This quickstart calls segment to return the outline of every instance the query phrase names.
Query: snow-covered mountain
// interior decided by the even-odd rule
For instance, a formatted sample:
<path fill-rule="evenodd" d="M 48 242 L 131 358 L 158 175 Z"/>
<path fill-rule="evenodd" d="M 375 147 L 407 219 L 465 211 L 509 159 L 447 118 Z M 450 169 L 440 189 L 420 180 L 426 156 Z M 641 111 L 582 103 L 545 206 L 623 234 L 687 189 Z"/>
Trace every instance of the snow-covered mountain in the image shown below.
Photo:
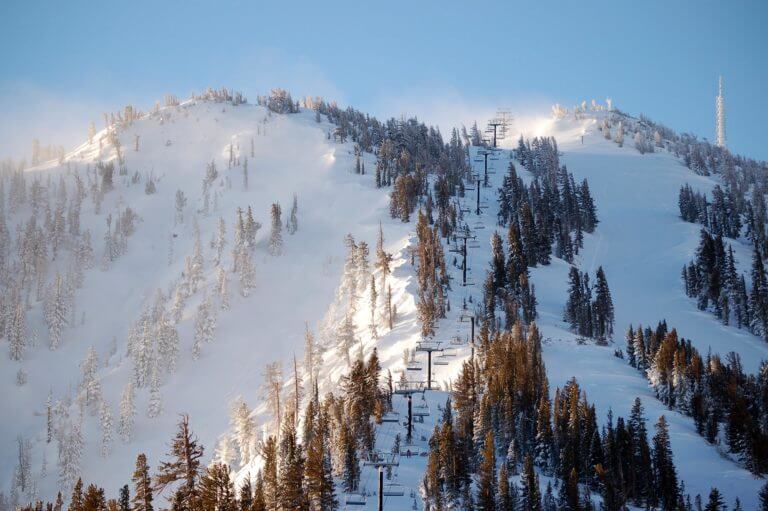
<path fill-rule="evenodd" d="M 255 444 L 276 428 L 272 405 L 263 390 L 268 363 L 280 362 L 284 399 L 293 399 L 294 369 L 305 381 L 302 406 L 312 393 L 305 354 L 307 332 L 314 333 L 317 347 L 314 370 L 320 393 L 335 390 L 349 368 L 345 351 L 369 357 L 375 347 L 384 373 L 424 380 L 425 366 L 404 361 L 402 352 L 416 348 L 422 334 L 418 308 L 419 292 L 414 255 L 416 243 L 415 216 L 408 223 L 390 215 L 390 187 L 377 188 L 376 156 L 337 136 L 338 126 L 309 107 L 281 115 L 267 108 L 211 95 L 156 108 L 144 115 L 129 111 L 57 161 L 44 162 L 20 171 L 4 168 L 0 198 L 8 235 L 0 252 L 3 325 L 7 333 L 0 359 L 0 482 L 9 495 L 22 457 L 28 464 L 21 502 L 37 496 L 52 500 L 58 488 L 69 488 L 75 473 L 115 494 L 131 477 L 137 452 L 146 453 L 153 468 L 164 457 L 181 413 L 186 413 L 206 452 L 205 461 L 222 460 L 233 465 L 240 483 L 263 466 Z M 768 356 L 768 343 L 744 330 L 723 324 L 684 294 L 679 271 L 695 254 L 700 227 L 680 219 L 677 194 L 684 183 L 709 193 L 720 178 L 697 175 L 666 150 L 645 154 L 607 139 L 600 128 L 606 111 L 540 118 L 535 134 L 555 137 L 564 163 L 577 181 L 588 179 L 600 223 L 584 242 L 573 264 L 591 274 L 603 267 L 613 295 L 616 332 L 606 346 L 573 334 L 563 320 L 570 264 L 559 258 L 531 269 L 550 393 L 575 376 L 604 426 L 608 411 L 627 418 L 636 397 L 641 397 L 650 426 L 665 414 L 678 475 L 688 494 L 706 497 L 715 485 L 731 505 L 737 496 L 745 509 L 757 509 L 757 493 L 764 483 L 724 450 L 700 437 L 691 418 L 663 405 L 644 376 L 616 355 L 629 325 L 655 326 L 663 318 L 702 353 L 738 353 L 747 373 L 755 374 Z M 386 509 L 423 509 L 421 484 L 433 429 L 439 423 L 449 388 L 472 353 L 467 316 L 478 312 L 491 259 L 490 235 L 497 229 L 506 240 L 506 227 L 499 227 L 497 193 L 511 161 L 526 184 L 534 177 L 515 159 L 513 141 L 489 158 L 488 186 L 479 190 L 486 207 L 476 214 L 474 190 L 455 198 L 459 213 L 478 238 L 468 251 L 469 285 L 461 286 L 461 256 L 452 251 L 456 240 L 443 239 L 450 282 L 445 317 L 437 320 L 434 337 L 446 347 L 433 371 L 439 390 L 414 395 L 423 420 L 415 425 L 413 447 L 392 471 Z M 349 253 L 366 242 L 374 259 L 380 232 L 391 259 L 391 276 L 374 267 L 350 285 Z M 360 495 L 339 491 L 340 504 L 375 510 L 376 468 L 362 466 Z M 375 427 L 375 445 L 390 451 L 407 413 L 405 398 L 396 394 L 392 403 L 399 420 Z M 257 428 L 248 454 L 238 452 L 239 419 L 232 408 L 245 402 L 247 420 Z M 358 305 L 349 316 L 354 344 L 339 339 L 350 307 L 344 295 L 355 284 Z M 733 240 L 740 269 L 749 271 L 749 245 Z M 472 146 L 466 156 L 474 171 L 483 174 L 481 148 Z M 132 429 L 125 425 L 131 392 L 136 413 Z M 56 447 L 76 443 L 82 438 L 81 454 Z M 375 298 L 367 281 L 372 276 L 379 288 Z M 525 125 L 510 130 L 531 137 Z M 390 329 L 388 314 L 396 310 Z"/>

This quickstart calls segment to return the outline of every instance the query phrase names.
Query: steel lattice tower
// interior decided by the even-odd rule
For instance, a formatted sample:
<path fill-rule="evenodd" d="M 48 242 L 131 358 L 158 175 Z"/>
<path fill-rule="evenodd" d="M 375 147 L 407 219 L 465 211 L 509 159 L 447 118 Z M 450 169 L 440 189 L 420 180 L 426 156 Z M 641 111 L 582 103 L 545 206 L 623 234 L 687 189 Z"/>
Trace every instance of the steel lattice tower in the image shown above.
<path fill-rule="evenodd" d="M 721 75 L 719 78 L 719 83 L 718 94 L 716 98 L 716 145 L 719 147 L 726 148 L 726 122 L 725 101 L 723 91 L 723 80 Z"/>

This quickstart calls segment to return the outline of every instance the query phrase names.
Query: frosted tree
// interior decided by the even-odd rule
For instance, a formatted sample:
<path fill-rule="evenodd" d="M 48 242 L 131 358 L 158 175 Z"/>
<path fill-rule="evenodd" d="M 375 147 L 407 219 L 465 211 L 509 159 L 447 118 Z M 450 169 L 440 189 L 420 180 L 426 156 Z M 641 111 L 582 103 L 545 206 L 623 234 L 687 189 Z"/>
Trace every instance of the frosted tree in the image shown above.
<path fill-rule="evenodd" d="M 82 377 L 79 390 L 85 405 L 95 414 L 102 397 L 100 380 L 98 375 L 99 361 L 95 348 L 92 346 L 87 349 L 85 358 L 81 364 Z"/>
<path fill-rule="evenodd" d="M 219 266 L 221 264 L 224 252 L 224 249 L 227 243 L 226 238 L 226 227 L 225 222 L 223 218 L 219 218 L 217 226 L 217 230 L 213 242 L 213 247 L 216 252 L 215 260 L 214 261 L 216 266 Z"/>
<path fill-rule="evenodd" d="M 376 268 L 380 271 L 381 279 L 380 289 L 383 290 L 387 288 L 387 278 L 391 272 L 392 255 L 386 252 L 384 248 L 384 238 L 382 226 L 380 222 L 379 232 L 377 237 L 376 250 Z"/>
<path fill-rule="evenodd" d="M 135 388 L 133 382 L 128 382 L 124 388 L 121 397 L 120 406 L 119 433 L 124 443 L 129 443 L 132 439 L 136 412 L 135 403 Z"/>
<path fill-rule="evenodd" d="M 65 431 L 58 445 L 59 488 L 65 493 L 68 493 L 72 488 L 80 475 L 81 471 L 80 469 L 83 449 L 83 442 L 81 426 L 78 421 L 74 421 Z"/>
<path fill-rule="evenodd" d="M 21 297 L 17 297 L 15 306 L 9 322 L 7 333 L 7 337 L 9 348 L 9 355 L 12 360 L 18 361 L 22 359 L 28 343 L 29 343 L 29 336 L 26 324 L 26 310 L 24 305 L 21 301 Z"/>
<path fill-rule="evenodd" d="M 376 322 L 376 311 L 378 299 L 378 294 L 376 288 L 375 277 L 371 274 L 370 281 L 370 322 L 369 327 L 372 339 L 378 339 L 377 325 Z"/>
<path fill-rule="evenodd" d="M 52 391 L 49 391 L 48 396 L 46 400 L 46 443 L 50 443 L 53 437 L 54 430 L 53 413 L 53 398 Z"/>
<path fill-rule="evenodd" d="M 168 238 L 168 245 L 167 262 L 170 267 L 173 264 L 174 258 L 174 233 L 169 233 Z"/>
<path fill-rule="evenodd" d="M 194 227 L 194 241 L 193 254 L 191 258 L 188 273 L 190 289 L 193 294 L 197 289 L 199 284 L 203 277 L 204 261 L 200 236 L 200 229 L 197 221 L 195 218 Z"/>
<path fill-rule="evenodd" d="M 354 260 L 357 274 L 357 283 L 358 293 L 363 293 L 368 285 L 370 274 L 369 251 L 368 245 L 365 241 L 361 241 L 358 245 Z"/>
<path fill-rule="evenodd" d="M 182 224 L 184 221 L 184 210 L 187 204 L 187 198 L 182 190 L 176 190 L 175 201 L 175 224 Z"/>
<path fill-rule="evenodd" d="M 283 243 L 282 232 L 281 209 L 279 203 L 273 203 L 271 207 L 271 231 L 268 248 L 271 255 L 276 256 L 282 254 L 282 247 Z"/>
<path fill-rule="evenodd" d="M 82 235 L 78 246 L 77 259 L 82 268 L 87 269 L 93 268 L 95 261 L 94 252 L 92 247 L 91 234 L 90 230 L 86 229 Z"/>
<path fill-rule="evenodd" d="M 150 382 L 150 395 L 147 413 L 147 417 L 152 418 L 158 417 L 162 411 L 162 398 L 160 388 L 160 373 L 156 364 L 152 371 Z"/>
<path fill-rule="evenodd" d="M 241 465 L 245 465 L 250 461 L 256 433 L 256 426 L 255 422 L 251 416 L 251 412 L 244 400 L 240 397 L 235 402 L 232 408 L 230 418 L 230 422 L 234 430 L 235 440 L 238 446 Z"/>
<path fill-rule="evenodd" d="M 156 325 L 156 336 L 158 347 L 159 364 L 170 373 L 175 372 L 178 361 L 179 353 L 179 334 L 175 327 L 169 314 L 163 308 L 160 312 Z"/>
<path fill-rule="evenodd" d="M 237 267 L 238 277 L 240 284 L 241 295 L 244 297 L 248 296 L 255 285 L 255 269 L 251 260 L 250 252 L 244 247 L 243 247 L 237 257 Z"/>
<path fill-rule="evenodd" d="M 228 280 L 227 273 L 221 265 L 218 270 L 217 277 L 217 287 L 220 300 L 220 305 L 223 310 L 228 310 L 230 307 L 228 285 Z"/>
<path fill-rule="evenodd" d="M 171 318 L 176 325 L 181 321 L 186 299 L 183 290 L 182 286 L 176 286 L 171 307 L 170 314 Z"/>
<path fill-rule="evenodd" d="M 345 244 L 347 247 L 347 257 L 345 261 L 340 288 L 342 295 L 342 300 L 345 296 L 348 301 L 348 311 L 353 314 L 356 309 L 358 297 L 357 288 L 357 261 L 358 247 L 352 235 L 348 234 L 345 238 Z"/>
<path fill-rule="evenodd" d="M 56 350 L 60 345 L 63 328 L 67 325 L 69 308 L 69 294 L 64 281 L 61 275 L 57 274 L 51 286 L 48 290 L 44 306 L 45 319 L 49 330 L 50 346 L 50 350 Z"/>
<path fill-rule="evenodd" d="M 279 428 L 281 423 L 281 406 L 282 370 L 282 364 L 278 361 L 266 364 L 264 375 L 264 382 L 261 391 L 261 397 L 266 401 L 275 421 L 276 428 Z"/>
<path fill-rule="evenodd" d="M 114 427 L 112 409 L 105 398 L 101 403 L 99 414 L 101 433 L 101 438 L 100 453 L 102 457 L 106 457 L 111 453 L 113 438 L 113 433 Z"/>
<path fill-rule="evenodd" d="M 619 147 L 623 147 L 624 137 L 624 130 L 623 121 L 619 121 L 614 140 L 618 145 Z"/>
<path fill-rule="evenodd" d="M 247 191 L 248 189 L 248 160 L 246 157 L 243 162 L 243 189 Z"/>
<path fill-rule="evenodd" d="M 297 200 L 297 196 L 294 192 L 292 205 L 289 218 L 286 224 L 286 228 L 289 234 L 291 235 L 295 234 L 298 229 L 298 222 L 297 215 L 298 209 Z"/>
<path fill-rule="evenodd" d="M 196 360 L 200 356 L 202 345 L 213 341 L 216 324 L 216 313 L 212 305 L 209 297 L 207 293 L 203 300 L 198 306 L 195 319 L 195 328 L 193 350 L 193 356 Z"/>
<path fill-rule="evenodd" d="M 252 208 L 248 206 L 245 222 L 243 227 L 244 233 L 244 238 L 248 248 L 251 249 L 255 248 L 256 242 L 256 237 L 258 232 L 261 228 L 261 223 L 254 220 Z"/>
<path fill-rule="evenodd" d="M 25 386 L 28 380 L 28 375 L 25 369 L 22 367 L 17 371 L 16 378 L 16 385 L 19 386 Z"/>
<path fill-rule="evenodd" d="M 155 357 L 154 340 L 155 330 L 152 323 L 151 314 L 145 311 L 139 321 L 134 327 L 132 336 L 134 339 L 129 346 L 129 352 L 133 361 L 134 382 L 137 387 L 141 388 L 145 387 L 148 383 Z"/>
<path fill-rule="evenodd" d="M 305 327 L 304 365 L 305 370 L 309 376 L 310 380 L 310 386 L 314 386 L 314 382 L 317 377 L 318 367 L 321 360 L 321 355 L 320 350 L 314 335 L 307 324 Z"/>
<path fill-rule="evenodd" d="M 32 496 L 32 491 L 34 484 L 31 473 L 31 453 L 32 445 L 30 441 L 18 435 L 17 440 L 17 459 L 13 474 L 11 494 L 14 500 L 18 502 L 18 497 L 24 496 L 28 498 Z"/>
<path fill-rule="evenodd" d="M 347 313 L 338 331 L 338 348 L 339 352 L 344 358 L 348 366 L 351 366 L 351 360 L 350 351 L 356 342 L 355 330 L 355 326 L 352 314 Z"/>

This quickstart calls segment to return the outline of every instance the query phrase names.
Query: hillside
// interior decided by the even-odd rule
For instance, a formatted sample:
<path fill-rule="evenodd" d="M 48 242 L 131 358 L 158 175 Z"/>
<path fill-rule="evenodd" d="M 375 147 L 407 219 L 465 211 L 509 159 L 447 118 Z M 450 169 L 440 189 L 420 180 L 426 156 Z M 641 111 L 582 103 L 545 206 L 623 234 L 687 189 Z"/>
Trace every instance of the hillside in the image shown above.
<path fill-rule="evenodd" d="M 0 406 L 11 413 L 0 424 L 0 481 L 9 489 L 17 463 L 17 437 L 28 443 L 31 483 L 26 497 L 53 498 L 57 489 L 72 483 L 57 467 L 57 437 L 67 444 L 82 420 L 82 456 L 78 465 L 84 480 L 103 486 L 111 496 L 129 479 L 137 452 L 146 452 L 153 467 L 163 458 L 181 412 L 188 414 L 195 433 L 206 448 L 205 463 L 218 459 L 232 465 L 240 484 L 264 466 L 256 446 L 276 430 L 273 407 L 264 391 L 265 366 L 282 363 L 277 392 L 288 401 L 294 398 L 294 367 L 304 381 L 301 410 L 310 399 L 315 378 L 320 395 L 341 388 L 351 360 L 377 352 L 383 375 L 423 382 L 426 378 L 422 352 L 407 371 L 402 351 L 415 349 L 422 337 L 415 214 L 406 223 L 390 215 L 390 187 L 377 188 L 376 155 L 364 151 L 358 160 L 355 141 L 336 141 L 336 125 L 307 107 L 290 114 L 274 114 L 263 106 L 200 98 L 166 106 L 125 121 L 120 130 L 100 132 L 58 161 L 44 163 L 12 175 L 30 187 L 30 199 L 13 205 L 12 189 L 1 193 L 11 249 L 2 257 L 24 250 L 15 233 L 25 231 L 36 207 L 41 225 L 47 215 L 56 223 L 56 204 L 70 218 L 79 179 L 84 183 L 79 229 L 90 231 L 94 262 L 81 261 L 83 234 L 65 236 L 58 256 L 42 269 L 29 270 L 29 280 L 43 272 L 44 282 L 17 282 L 9 276 L 25 269 L 7 266 L 2 303 L 10 319 L 18 303 L 27 312 L 22 360 L 0 357 Z M 550 264 L 531 268 L 550 398 L 574 376 L 594 407 L 601 428 L 609 415 L 629 417 L 635 397 L 641 397 L 650 431 L 662 414 L 668 419 L 675 466 L 687 493 L 705 498 L 716 485 L 730 506 L 737 496 L 745 509 L 756 509 L 758 489 L 764 484 L 721 446 L 711 445 L 697 433 L 692 418 L 665 407 L 642 374 L 616 355 L 629 325 L 653 327 L 663 318 L 702 353 L 739 353 L 746 373 L 755 374 L 768 356 L 768 343 L 742 329 L 724 325 L 684 294 L 679 271 L 695 254 L 701 227 L 679 219 L 678 191 L 685 184 L 709 193 L 720 178 L 695 175 L 669 152 L 641 154 L 630 144 L 620 148 L 597 130 L 605 113 L 595 112 L 578 119 L 542 117 L 531 134 L 521 125 L 511 131 L 556 138 L 562 162 L 578 183 L 587 178 L 600 224 L 588 234 L 572 264 L 591 275 L 602 266 L 610 285 L 615 313 L 615 332 L 605 346 L 574 334 L 564 321 L 570 264 L 553 255 Z M 474 212 L 475 190 L 456 198 L 460 225 L 465 223 L 476 236 L 468 251 L 469 285 L 461 286 L 461 258 L 454 238 L 441 238 L 450 279 L 445 316 L 436 321 L 434 337 L 445 348 L 432 376 L 437 390 L 413 394 L 424 418 L 415 425 L 413 446 L 400 450 L 385 509 L 424 509 L 422 480 L 427 466 L 430 436 L 443 415 L 443 406 L 474 348 L 469 343 L 468 315 L 482 316 L 484 282 L 492 261 L 491 234 L 497 230 L 506 243 L 506 227 L 499 226 L 497 193 L 511 161 L 527 185 L 534 177 L 514 155 L 515 140 L 489 158 L 489 185 L 481 188 L 482 212 Z M 362 466 L 360 492 L 337 491 L 342 508 L 375 509 L 375 468 Z M 375 448 L 390 452 L 407 413 L 402 394 L 391 398 L 398 422 L 385 422 L 375 427 Z M 375 261 L 380 232 L 391 261 L 388 277 L 375 264 L 351 277 L 350 262 L 365 241 Z M 137 380 L 135 425 L 128 443 L 118 433 L 122 399 L 128 382 Z M 57 272 L 75 296 L 64 307 L 61 341 L 51 349 Z M 252 426 L 247 455 L 239 451 L 238 421 L 230 419 L 233 406 L 243 403 Z M 236 225 L 238 207 L 246 217 L 249 206 L 260 226 L 238 240 Z M 732 241 L 740 270 L 749 272 L 750 252 L 745 239 Z M 305 332 L 313 332 L 317 345 L 315 368 L 307 370 Z M 105 171 L 96 162 L 114 163 L 113 189 L 98 193 Z M 480 147 L 468 148 L 468 160 L 474 172 L 484 172 Z M 281 243 L 275 238 L 271 215 L 273 203 L 280 203 Z M 102 453 L 105 408 L 112 417 L 112 440 Z M 383 285 L 387 284 L 396 313 L 389 329 Z M 135 214 L 131 229 L 116 226 L 129 207 Z M 47 442 L 46 416 L 49 409 L 57 427 Z M 342 324 L 349 319 L 352 329 L 346 346 Z M 179 189 L 188 201 L 177 208 Z M 380 288 L 372 299 L 371 277 Z M 2 352 L 13 352 L 9 336 Z M 555 479 L 542 473 L 542 486 Z M 357 305 L 349 304 L 350 284 Z M 234 248 L 247 245 L 247 257 Z M 145 341 L 151 355 L 141 355 Z M 295 225 L 290 215 L 296 200 Z"/>

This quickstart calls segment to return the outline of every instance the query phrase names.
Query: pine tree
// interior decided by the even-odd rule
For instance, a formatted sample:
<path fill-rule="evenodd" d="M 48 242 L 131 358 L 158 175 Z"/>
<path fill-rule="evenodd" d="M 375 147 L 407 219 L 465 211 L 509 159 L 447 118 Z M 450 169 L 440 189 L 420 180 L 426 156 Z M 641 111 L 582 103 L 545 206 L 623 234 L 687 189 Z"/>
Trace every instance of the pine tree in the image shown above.
<path fill-rule="evenodd" d="M 132 506 L 131 511 L 153 511 L 153 490 L 149 470 L 149 466 L 145 454 L 142 453 L 137 456 L 135 470 L 132 477 L 132 481 L 134 485 L 134 495 L 131 500 Z M 128 492 L 126 487 L 125 496 L 126 494 L 126 501 Z M 122 491 L 121 493 L 121 501 L 122 499 Z"/>
<path fill-rule="evenodd" d="M 136 413 L 134 399 L 135 401 L 135 392 L 133 382 L 128 382 L 123 390 L 120 403 L 120 410 L 119 433 L 124 443 L 128 443 L 131 441 L 133 434 L 134 422 Z"/>
<path fill-rule="evenodd" d="M 722 496 L 718 489 L 713 487 L 710 492 L 707 503 L 704 509 L 706 511 L 723 511 L 728 508 L 726 507 Z"/>
<path fill-rule="evenodd" d="M 256 425 L 253 419 L 250 415 L 251 413 L 245 401 L 239 398 L 232 408 L 230 421 L 235 433 L 235 438 L 239 448 L 240 464 L 244 465 L 250 462 L 252 446 L 256 432 Z"/>
<path fill-rule="evenodd" d="M 155 364 L 152 371 L 152 376 L 150 382 L 150 397 L 147 412 L 147 418 L 157 418 L 162 412 L 162 397 L 160 389 L 160 376 L 157 364 Z"/>
<path fill-rule="evenodd" d="M 229 468 L 226 464 L 215 462 L 206 468 L 204 475 L 200 479 L 200 507 L 204 510 L 233 511 L 237 510 L 234 485 L 231 477 Z"/>
<path fill-rule="evenodd" d="M 378 339 L 378 334 L 376 322 L 376 311 L 378 299 L 378 294 L 376 290 L 376 286 L 375 277 L 371 274 L 370 285 L 370 314 L 371 314 L 369 327 L 372 339 Z"/>
<path fill-rule="evenodd" d="M 654 486 L 657 497 L 658 504 L 663 511 L 670 511 L 676 509 L 679 496 L 679 490 L 676 472 L 672 457 L 672 451 L 670 445 L 668 426 L 665 418 L 662 414 L 656 425 L 656 433 L 653 439 L 653 462 Z"/>
<path fill-rule="evenodd" d="M 295 193 L 293 196 L 293 200 L 289 218 L 287 222 L 287 230 L 290 235 L 292 235 L 296 233 L 298 229 L 298 220 L 297 216 L 298 210 L 297 200 L 297 196 Z"/>
<path fill-rule="evenodd" d="M 318 431 L 309 442 L 305 470 L 305 485 L 307 489 L 307 495 L 311 508 L 318 511 L 335 511 L 338 507 L 338 502 L 335 493 L 330 454 L 326 442 L 326 437 L 322 431 Z"/>
<path fill-rule="evenodd" d="M 93 484 L 89 484 L 83 497 L 82 511 L 107 511 L 107 505 L 105 497 L 104 490 Z"/>
<path fill-rule="evenodd" d="M 192 433 L 189 427 L 189 420 L 187 415 L 182 415 L 178 425 L 178 430 L 171 444 L 171 450 L 168 454 L 169 460 L 161 462 L 155 480 L 155 489 L 161 492 L 169 486 L 177 485 L 174 495 L 174 501 L 188 510 L 194 511 L 199 509 L 199 494 L 198 481 L 200 473 L 200 461 L 204 450 Z"/>
<path fill-rule="evenodd" d="M 342 483 L 345 492 L 353 492 L 357 491 L 360 478 L 360 473 L 359 460 L 357 450 L 357 438 L 347 422 L 343 421 L 341 425 L 340 434 L 340 443 L 343 454 L 343 468 Z"/>
<path fill-rule="evenodd" d="M 278 463 L 277 443 L 274 436 L 269 436 L 262 447 L 262 456 L 264 461 L 263 468 L 263 498 L 266 509 L 272 511 L 278 509 L 279 497 Z M 259 486 L 257 483 L 257 494 Z"/>
<path fill-rule="evenodd" d="M 81 478 L 78 478 L 73 490 L 70 500 L 69 511 L 84 511 L 83 494 L 83 484 Z"/>
<path fill-rule="evenodd" d="M 489 430 L 485 437 L 481 460 L 478 469 L 478 480 L 477 485 L 478 489 L 477 500 L 477 509 L 480 511 L 496 511 L 496 498 L 497 488 L 496 483 L 497 479 L 496 472 L 495 448 L 493 431 Z"/>
<path fill-rule="evenodd" d="M 759 511 L 768 511 L 768 481 L 762 487 L 758 495 L 759 499 Z"/>
<path fill-rule="evenodd" d="M 118 502 L 117 507 L 117 511 L 131 511 L 131 505 L 129 489 L 129 485 L 125 485 L 120 488 Z"/>
<path fill-rule="evenodd" d="M 271 215 L 272 227 L 269 242 L 269 253 L 274 256 L 277 256 L 281 254 L 283 245 L 282 232 L 281 209 L 279 203 L 273 203 L 271 207 Z"/>
<path fill-rule="evenodd" d="M 281 489 L 279 499 L 281 509 L 294 509 L 298 510 L 306 508 L 306 496 L 303 484 L 304 460 L 302 449 L 298 441 L 294 424 L 295 420 L 289 415 L 284 422 L 280 439 L 279 454 L 279 484 Z"/>
<path fill-rule="evenodd" d="M 600 340 L 609 339 L 613 336 L 614 318 L 614 309 L 610 292 L 603 268 L 600 266 L 596 272 L 595 295 L 595 300 L 593 308 L 595 316 L 595 331 L 596 337 Z"/>
<path fill-rule="evenodd" d="M 521 481 L 522 483 L 522 511 L 542 511 L 541 496 L 538 475 L 535 473 L 531 456 L 527 455 L 524 461 L 524 467 Z"/>
<path fill-rule="evenodd" d="M 113 421 L 112 410 L 109 404 L 106 400 L 102 400 L 100 408 L 101 445 L 100 453 L 102 457 L 106 457 L 110 454 L 113 440 Z"/>

